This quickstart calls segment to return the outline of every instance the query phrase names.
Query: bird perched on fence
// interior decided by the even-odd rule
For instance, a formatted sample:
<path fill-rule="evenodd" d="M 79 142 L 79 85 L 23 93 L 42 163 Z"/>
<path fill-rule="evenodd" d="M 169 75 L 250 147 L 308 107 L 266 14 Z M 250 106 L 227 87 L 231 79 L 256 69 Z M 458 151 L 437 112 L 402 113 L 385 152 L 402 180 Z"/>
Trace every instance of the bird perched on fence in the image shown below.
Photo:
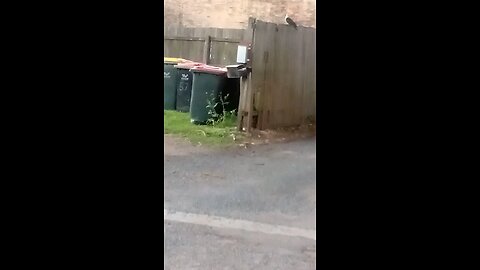
<path fill-rule="evenodd" d="M 287 13 L 285 17 L 285 22 L 290 25 L 294 27 L 296 29 L 297 29 L 297 25 L 296 24 L 288 15 Z"/>

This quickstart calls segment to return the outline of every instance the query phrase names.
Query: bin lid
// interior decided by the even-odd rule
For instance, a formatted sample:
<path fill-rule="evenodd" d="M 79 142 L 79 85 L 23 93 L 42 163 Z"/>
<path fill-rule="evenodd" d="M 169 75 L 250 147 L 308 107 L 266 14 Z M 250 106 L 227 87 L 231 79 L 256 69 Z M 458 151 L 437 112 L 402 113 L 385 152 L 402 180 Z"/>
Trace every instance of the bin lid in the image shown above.
<path fill-rule="evenodd" d="M 213 66 L 206 65 L 202 65 L 200 66 L 196 66 L 192 68 L 191 69 L 192 72 L 205 73 L 219 75 L 226 75 L 227 71 L 227 69 Z"/>
<path fill-rule="evenodd" d="M 171 64 L 183 63 L 188 62 L 193 62 L 191 61 L 186 59 L 180 58 L 164 57 L 164 63 Z"/>
<path fill-rule="evenodd" d="M 241 64 L 234 64 L 232 65 L 227 65 L 226 67 L 227 69 L 232 68 L 240 68 L 245 65 Z"/>
<path fill-rule="evenodd" d="M 184 69 L 190 69 L 194 67 L 205 65 L 206 64 L 195 62 L 188 62 L 184 63 L 180 63 L 174 66 L 175 68 Z"/>

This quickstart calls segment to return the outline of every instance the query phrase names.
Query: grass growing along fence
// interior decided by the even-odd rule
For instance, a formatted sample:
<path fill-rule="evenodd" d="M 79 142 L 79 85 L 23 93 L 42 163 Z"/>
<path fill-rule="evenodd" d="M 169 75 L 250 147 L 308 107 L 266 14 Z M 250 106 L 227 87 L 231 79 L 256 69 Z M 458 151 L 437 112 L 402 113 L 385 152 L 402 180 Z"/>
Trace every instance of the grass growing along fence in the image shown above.
<path fill-rule="evenodd" d="M 196 125 L 190 122 L 190 117 L 189 113 L 186 113 L 164 110 L 164 134 L 174 134 L 188 139 L 193 144 L 202 144 L 220 146 L 227 146 L 232 144 L 238 142 L 242 135 L 236 131 L 236 117 L 229 114 L 222 118 L 223 121 L 215 123 L 215 125 Z"/>

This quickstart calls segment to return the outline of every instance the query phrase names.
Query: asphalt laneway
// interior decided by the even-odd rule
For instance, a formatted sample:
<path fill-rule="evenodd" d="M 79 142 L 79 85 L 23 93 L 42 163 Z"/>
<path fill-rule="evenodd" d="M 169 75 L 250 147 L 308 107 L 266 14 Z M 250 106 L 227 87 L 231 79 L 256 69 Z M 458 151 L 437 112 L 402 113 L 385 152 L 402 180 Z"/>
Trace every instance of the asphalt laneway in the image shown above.
<path fill-rule="evenodd" d="M 164 208 L 165 242 L 164 269 L 316 269 L 316 242 L 315 238 L 316 222 L 316 142 L 314 138 L 286 143 L 255 146 L 247 149 L 213 150 L 203 147 L 195 147 L 165 135 Z"/>

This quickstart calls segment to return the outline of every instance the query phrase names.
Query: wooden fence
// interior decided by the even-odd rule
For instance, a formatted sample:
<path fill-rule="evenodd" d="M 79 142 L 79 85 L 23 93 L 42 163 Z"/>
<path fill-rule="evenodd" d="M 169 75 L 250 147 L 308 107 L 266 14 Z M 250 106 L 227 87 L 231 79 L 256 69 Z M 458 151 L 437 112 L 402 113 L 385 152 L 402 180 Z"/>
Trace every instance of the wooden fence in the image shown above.
<path fill-rule="evenodd" d="M 241 79 L 239 113 L 239 127 L 244 127 L 247 131 L 251 128 L 266 129 L 294 126 L 315 122 L 316 118 L 316 28 L 298 26 L 297 30 L 290 26 L 260 21 L 250 18 L 247 29 L 192 28 L 172 27 L 164 27 L 164 57 L 179 57 L 218 66 L 222 66 L 236 63 L 237 47 L 239 43 L 251 44 L 252 49 L 251 70 L 250 77 Z"/>
<path fill-rule="evenodd" d="M 300 125 L 316 121 L 316 28 L 298 26 L 297 30 L 287 25 L 280 25 L 256 20 L 254 29 L 251 85 L 254 97 L 253 101 L 255 110 L 257 115 L 256 128 L 265 129 Z"/>
<path fill-rule="evenodd" d="M 237 45 L 244 40 L 245 30 L 241 29 L 202 28 L 187 28 L 174 26 L 174 27 L 164 27 L 164 56 L 169 57 L 176 57 L 183 58 L 216 66 L 223 66 L 236 63 Z"/>

